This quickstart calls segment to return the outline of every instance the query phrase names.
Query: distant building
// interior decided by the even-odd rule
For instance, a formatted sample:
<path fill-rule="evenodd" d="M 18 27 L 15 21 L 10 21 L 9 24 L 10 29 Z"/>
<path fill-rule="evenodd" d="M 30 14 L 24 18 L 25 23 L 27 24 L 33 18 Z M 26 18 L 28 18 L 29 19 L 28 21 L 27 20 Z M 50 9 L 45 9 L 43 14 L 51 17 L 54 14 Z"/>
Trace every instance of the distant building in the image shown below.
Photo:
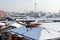
<path fill-rule="evenodd" d="M 1 35 L 1 40 L 9 40 L 9 36 L 8 31 L 9 30 L 17 27 L 12 26 L 8 26 L 10 27 L 7 27 L 1 30 L 2 36 Z"/>
<path fill-rule="evenodd" d="M 6 14 L 4 11 L 0 10 L 0 17 L 4 17 Z"/>
<path fill-rule="evenodd" d="M 1 30 L 5 28 L 6 27 L 4 23 L 0 23 L 0 40 L 1 40 L 1 36 L 2 36 Z"/>
<path fill-rule="evenodd" d="M 6 12 L 1 10 L 0 11 L 0 21 L 4 18 L 1 18 L 7 16 Z"/>

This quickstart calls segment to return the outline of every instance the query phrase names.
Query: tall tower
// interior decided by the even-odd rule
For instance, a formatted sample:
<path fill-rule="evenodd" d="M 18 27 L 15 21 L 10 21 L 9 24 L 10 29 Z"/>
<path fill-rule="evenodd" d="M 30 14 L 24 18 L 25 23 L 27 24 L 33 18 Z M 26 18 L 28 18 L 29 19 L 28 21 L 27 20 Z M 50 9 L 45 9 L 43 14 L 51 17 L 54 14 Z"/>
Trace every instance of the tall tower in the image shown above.
<path fill-rule="evenodd" d="M 35 3 L 35 13 L 37 10 L 36 11 L 37 3 Z"/>
<path fill-rule="evenodd" d="M 34 16 L 37 17 L 40 15 L 37 13 L 37 2 L 35 2 L 35 12 Z"/>
<path fill-rule="evenodd" d="M 35 10 L 34 17 L 36 17 L 37 13 L 36 14 L 37 10 L 37 3 L 35 1 L 34 6 L 35 4 Z"/>

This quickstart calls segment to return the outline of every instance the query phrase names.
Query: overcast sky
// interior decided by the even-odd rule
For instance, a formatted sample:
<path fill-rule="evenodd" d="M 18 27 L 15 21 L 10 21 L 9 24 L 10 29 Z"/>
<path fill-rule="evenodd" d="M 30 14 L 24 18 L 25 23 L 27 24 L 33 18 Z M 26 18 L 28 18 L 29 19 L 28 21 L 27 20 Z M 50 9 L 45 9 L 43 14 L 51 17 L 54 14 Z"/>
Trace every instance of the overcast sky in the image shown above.
<path fill-rule="evenodd" d="M 34 12 L 34 5 L 35 7 L 34 3 L 37 2 L 37 11 L 47 11 L 54 12 L 58 12 L 60 8 L 60 0 L 0 0 L 0 10 L 11 11 L 19 12 L 28 11 L 32 10 L 31 11 L 33 10 Z"/>

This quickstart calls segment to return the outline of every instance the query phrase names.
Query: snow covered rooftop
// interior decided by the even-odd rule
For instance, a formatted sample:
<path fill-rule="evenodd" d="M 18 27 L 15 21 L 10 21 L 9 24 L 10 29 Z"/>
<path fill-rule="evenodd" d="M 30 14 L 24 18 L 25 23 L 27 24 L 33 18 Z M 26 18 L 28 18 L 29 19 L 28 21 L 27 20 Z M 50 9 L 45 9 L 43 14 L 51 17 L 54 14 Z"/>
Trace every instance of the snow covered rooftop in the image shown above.
<path fill-rule="evenodd" d="M 43 40 L 48 39 L 59 38 L 60 36 L 60 31 L 59 33 L 60 29 L 60 22 L 54 22 L 50 23 L 41 23 L 43 24 L 39 26 L 47 28 L 46 29 L 45 31 L 43 28 L 40 36 L 42 36 L 38 39 Z M 48 31 L 51 33 L 46 32 Z M 47 30 L 47 31 L 46 31 L 46 30 Z"/>
<path fill-rule="evenodd" d="M 11 24 L 11 26 L 15 26 L 17 28 L 22 27 L 24 26 L 17 23 L 18 22 L 13 22 L 15 23 Z"/>
<path fill-rule="evenodd" d="M 1 23 L 0 21 L 0 25 L 5 25 L 5 23 Z"/>
<path fill-rule="evenodd" d="M 38 27 L 31 29 L 24 27 L 20 27 L 20 28 L 11 29 L 10 31 L 12 34 L 16 34 L 21 37 L 21 35 L 23 35 L 26 37 L 31 38 L 36 40 L 39 39 L 40 36 L 39 36 L 41 32 L 42 28 Z M 26 30 L 28 29 L 28 31 Z M 19 33 L 20 35 L 18 35 Z"/>
<path fill-rule="evenodd" d="M 37 27 L 35 28 L 34 28 L 31 30 L 23 34 L 24 35 L 33 39 L 38 40 L 39 40 L 40 35 L 42 28 L 41 27 Z"/>
<path fill-rule="evenodd" d="M 22 34 L 26 37 L 32 38 L 36 40 L 43 40 L 55 38 L 59 38 L 60 36 L 60 31 L 59 33 L 60 29 L 60 22 L 54 22 L 50 23 L 41 23 L 43 24 L 38 27 L 31 29 L 25 27 L 24 26 L 19 28 L 12 29 L 9 31 L 13 33 L 16 34 L 14 33 L 21 34 Z M 46 30 L 44 29 L 43 28 L 43 27 L 47 29 Z M 21 37 L 22 36 L 18 35 L 19 36 Z M 28 29 L 29 31 L 26 30 Z"/>

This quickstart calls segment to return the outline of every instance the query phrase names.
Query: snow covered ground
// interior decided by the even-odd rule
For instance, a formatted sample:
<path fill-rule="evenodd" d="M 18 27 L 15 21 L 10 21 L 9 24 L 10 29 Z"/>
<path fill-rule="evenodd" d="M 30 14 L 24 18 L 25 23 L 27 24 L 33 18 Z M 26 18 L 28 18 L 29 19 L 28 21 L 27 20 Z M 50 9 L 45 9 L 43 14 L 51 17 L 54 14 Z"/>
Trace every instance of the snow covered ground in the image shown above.
<path fill-rule="evenodd" d="M 46 30 L 42 28 L 42 29 L 39 40 L 43 40 L 55 38 L 59 38 L 60 36 L 60 31 L 59 33 L 60 29 L 60 22 L 54 22 L 50 23 L 43 23 L 39 26 L 41 27 L 45 27 L 46 29 Z"/>

